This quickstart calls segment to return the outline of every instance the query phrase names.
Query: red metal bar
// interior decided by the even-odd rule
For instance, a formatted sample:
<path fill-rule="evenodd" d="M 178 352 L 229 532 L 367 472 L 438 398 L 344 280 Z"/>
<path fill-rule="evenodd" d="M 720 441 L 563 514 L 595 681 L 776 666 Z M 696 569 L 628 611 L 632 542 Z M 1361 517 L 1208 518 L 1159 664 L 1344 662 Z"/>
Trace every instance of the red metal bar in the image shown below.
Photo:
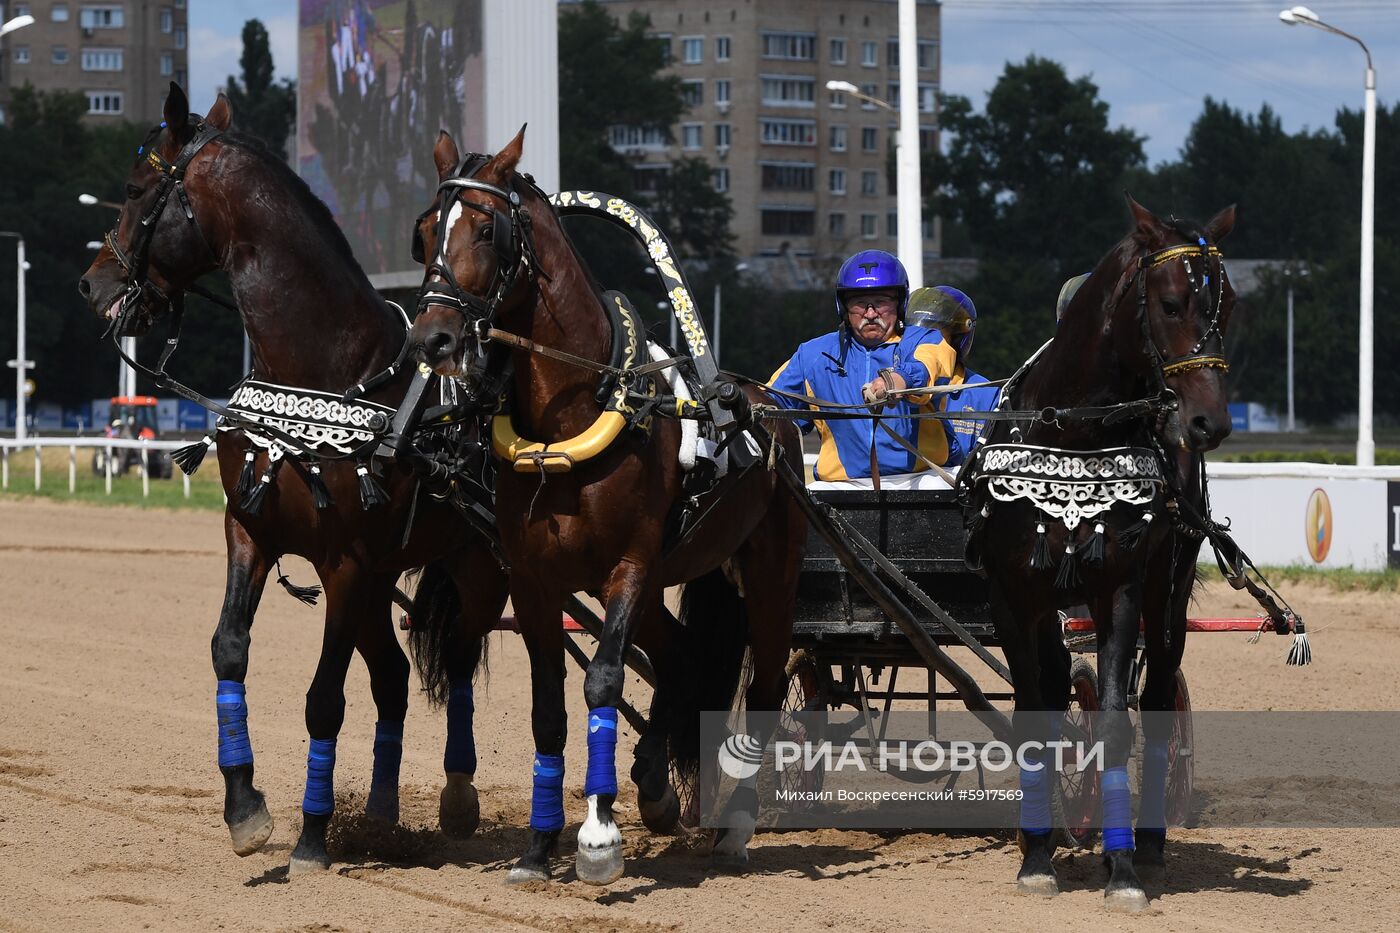
<path fill-rule="evenodd" d="M 568 633 L 585 633 L 583 626 L 570 616 L 566 614 L 562 616 L 563 630 Z M 496 628 L 497 630 L 519 632 L 519 626 L 514 615 L 503 616 Z"/>
<path fill-rule="evenodd" d="M 1223 618 L 1187 619 L 1187 632 L 1257 632 L 1264 626 L 1271 626 L 1269 619 Z M 1089 618 L 1071 618 L 1066 621 L 1065 627 L 1068 632 L 1092 632 L 1094 628 L 1093 620 Z"/>

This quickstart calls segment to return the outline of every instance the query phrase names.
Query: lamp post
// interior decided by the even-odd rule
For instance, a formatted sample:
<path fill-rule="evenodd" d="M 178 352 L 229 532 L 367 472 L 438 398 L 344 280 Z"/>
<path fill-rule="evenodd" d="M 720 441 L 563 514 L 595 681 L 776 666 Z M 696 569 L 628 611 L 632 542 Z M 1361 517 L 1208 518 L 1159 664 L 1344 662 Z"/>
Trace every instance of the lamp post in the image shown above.
<path fill-rule="evenodd" d="M 717 366 L 720 360 L 722 289 L 721 282 L 717 278 L 714 290 L 714 307 L 712 345 L 712 350 Z M 745 272 L 748 268 L 748 263 L 740 262 L 733 268 L 735 273 Z"/>
<path fill-rule="evenodd" d="M 1280 20 L 1288 25 L 1305 25 L 1346 38 L 1358 44 L 1366 55 L 1362 182 L 1360 299 L 1359 316 L 1359 386 L 1358 431 L 1356 460 L 1359 466 L 1373 466 L 1375 455 L 1373 431 L 1373 379 L 1374 345 L 1373 305 L 1374 295 L 1374 217 L 1376 80 L 1371 54 L 1364 42 L 1357 37 L 1322 21 L 1316 13 L 1304 6 L 1295 6 L 1279 13 Z"/>
<path fill-rule="evenodd" d="M 122 360 L 118 362 L 118 396 L 130 397 L 136 395 L 136 372 Z M 85 206 L 96 206 L 121 211 L 123 206 L 114 202 L 102 200 L 89 193 L 79 193 L 78 202 Z M 122 337 L 122 349 L 129 358 L 136 359 L 136 337 Z M 247 337 L 245 332 L 245 359 Z M 102 243 L 97 243 L 97 248 L 101 248 Z M 92 248 L 93 243 L 87 245 Z"/>
<path fill-rule="evenodd" d="M 11 19 L 0 25 L 0 37 L 17 30 L 33 24 L 36 21 L 32 15 L 26 14 Z"/>
<path fill-rule="evenodd" d="M 0 230 L 0 238 L 14 238 L 17 242 L 17 333 L 16 358 L 7 362 L 7 366 L 16 369 L 16 407 L 15 440 L 23 440 L 27 435 L 27 400 L 25 388 L 27 370 L 34 368 L 34 361 L 26 359 L 26 272 L 25 243 L 21 233 Z"/>
<path fill-rule="evenodd" d="M 1309 272 L 1305 266 L 1295 266 L 1291 265 L 1283 270 L 1283 277 L 1287 284 L 1287 332 L 1286 336 L 1287 352 L 1287 431 L 1291 433 L 1296 431 L 1295 409 L 1294 319 L 1294 290 L 1296 281 L 1308 278 Z"/>
<path fill-rule="evenodd" d="M 896 139 L 897 252 L 908 277 L 910 291 L 923 286 L 923 266 L 921 216 L 921 184 L 918 154 L 917 95 L 917 45 L 912 26 L 905 28 L 905 4 L 913 9 L 913 0 L 900 0 L 901 99 L 899 109 L 881 99 L 865 94 L 850 82 L 834 80 L 826 82 L 827 90 L 845 93 L 899 116 L 899 129 Z M 906 146 L 906 140 L 914 140 Z"/>

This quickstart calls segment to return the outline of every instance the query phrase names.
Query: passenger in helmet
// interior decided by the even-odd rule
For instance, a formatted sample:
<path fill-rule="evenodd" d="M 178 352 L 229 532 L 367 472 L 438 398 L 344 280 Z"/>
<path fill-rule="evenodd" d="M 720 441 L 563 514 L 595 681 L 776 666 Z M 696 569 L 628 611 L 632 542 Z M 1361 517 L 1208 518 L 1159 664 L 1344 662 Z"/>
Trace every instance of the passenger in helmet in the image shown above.
<path fill-rule="evenodd" d="M 964 411 L 991 411 L 999 400 L 1000 390 L 997 386 L 978 385 L 987 381 L 983 376 L 966 368 L 977 326 L 977 313 L 972 298 L 949 284 L 918 289 L 910 298 L 908 316 L 910 321 L 939 331 L 945 342 L 953 348 L 956 356 L 955 369 L 950 377 L 936 381 L 938 385 L 965 385 L 969 387 L 944 395 L 940 402 L 941 410 L 953 412 Z M 986 421 L 973 419 L 958 419 L 944 422 L 949 439 L 950 454 L 947 466 L 960 464 L 967 459 L 985 432 Z"/>
<path fill-rule="evenodd" d="M 1079 289 L 1089 277 L 1091 273 L 1084 273 L 1068 279 L 1062 286 L 1057 300 L 1056 311 L 1056 325 L 1058 325 L 1069 305 Z"/>
<path fill-rule="evenodd" d="M 882 250 L 865 250 L 847 258 L 837 277 L 834 306 L 837 330 L 802 344 L 769 381 L 773 389 L 843 404 L 866 404 L 882 414 L 881 422 L 920 453 L 917 457 L 869 419 L 798 421 L 804 433 L 816 428 L 822 441 L 815 474 L 818 481 L 835 482 L 872 477 L 872 459 L 881 476 L 924 473 L 930 462 L 941 466 L 949 461 L 948 437 L 938 420 L 915 420 L 907 416 L 932 409 L 932 396 L 918 394 L 890 395 L 908 389 L 920 389 L 951 378 L 956 359 L 952 348 L 936 330 L 904 322 L 909 292 L 906 272 L 896 257 Z M 778 403 L 797 410 L 805 403 L 779 396 Z"/>

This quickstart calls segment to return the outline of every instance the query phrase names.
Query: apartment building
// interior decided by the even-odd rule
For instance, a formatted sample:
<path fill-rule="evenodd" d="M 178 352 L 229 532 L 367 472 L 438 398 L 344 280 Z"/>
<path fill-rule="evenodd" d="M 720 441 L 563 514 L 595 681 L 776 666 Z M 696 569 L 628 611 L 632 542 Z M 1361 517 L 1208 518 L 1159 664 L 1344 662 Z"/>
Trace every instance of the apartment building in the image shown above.
<path fill-rule="evenodd" d="M 170 80 L 188 87 L 188 0 L 102 0 L 93 3 L 76 0 L 3 0 L 0 21 L 26 14 L 34 16 L 35 22 L 0 39 L 0 121 L 14 89 L 29 83 L 41 90 L 71 90 L 86 94 L 89 121 L 124 120 L 142 124 L 158 123 Z"/>
<path fill-rule="evenodd" d="M 735 209 L 734 230 L 740 255 L 809 257 L 818 263 L 872 246 L 894 251 L 897 237 L 892 147 L 897 137 L 898 113 L 825 88 L 828 81 L 850 81 L 866 95 L 899 107 L 898 0 L 599 0 L 614 17 L 624 22 L 633 11 L 648 15 L 657 40 L 666 46 L 671 70 L 681 78 L 688 106 L 669 143 L 662 134 L 625 126 L 611 127 L 612 146 L 631 157 L 642 190 L 677 157 L 701 156 L 714 167 L 715 187 L 728 192 Z M 940 68 L 940 5 L 934 0 L 920 0 L 918 7 L 918 89 L 921 150 L 937 147 L 936 110 Z M 936 225 L 925 225 L 925 256 L 940 255 Z"/>

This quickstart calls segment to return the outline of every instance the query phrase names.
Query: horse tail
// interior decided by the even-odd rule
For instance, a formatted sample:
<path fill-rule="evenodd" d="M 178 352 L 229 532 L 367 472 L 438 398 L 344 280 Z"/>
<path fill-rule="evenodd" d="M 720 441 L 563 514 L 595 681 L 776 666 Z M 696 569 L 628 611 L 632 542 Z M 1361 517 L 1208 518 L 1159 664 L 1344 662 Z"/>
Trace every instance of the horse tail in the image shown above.
<path fill-rule="evenodd" d="M 411 609 L 408 646 L 419 675 L 423 691 L 434 706 L 443 706 L 447 702 L 450 682 L 454 676 L 470 676 L 485 655 L 485 638 L 463 634 L 462 605 L 455 582 L 441 562 L 433 562 L 422 568 Z M 470 666 L 463 672 L 448 669 L 454 660 L 466 660 Z"/>
<path fill-rule="evenodd" d="M 682 775 L 692 775 L 698 772 L 700 756 L 700 712 L 705 711 L 726 711 L 732 708 L 741 679 L 748 635 L 748 619 L 745 601 L 739 590 L 728 578 L 721 567 L 685 584 L 682 595 L 680 617 L 682 632 L 674 657 L 684 660 L 675 666 L 678 675 L 672 710 L 667 722 L 668 744 L 672 763 Z"/>

